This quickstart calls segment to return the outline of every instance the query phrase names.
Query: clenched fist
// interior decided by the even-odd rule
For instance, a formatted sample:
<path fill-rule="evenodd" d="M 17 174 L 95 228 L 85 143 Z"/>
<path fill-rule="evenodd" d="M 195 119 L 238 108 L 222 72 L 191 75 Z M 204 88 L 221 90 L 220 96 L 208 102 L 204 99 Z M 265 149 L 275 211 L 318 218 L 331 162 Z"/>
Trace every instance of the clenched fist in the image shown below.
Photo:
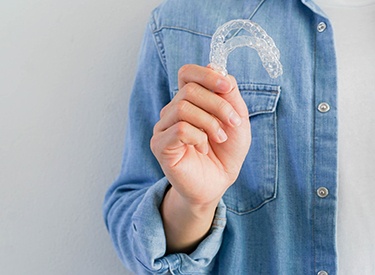
<path fill-rule="evenodd" d="M 218 202 L 228 187 L 236 180 L 250 145 L 251 139 L 248 111 L 239 91 L 234 77 L 230 76 L 225 77 L 209 68 L 196 65 L 185 65 L 179 71 L 178 77 L 179 91 L 170 103 L 161 110 L 159 122 L 154 126 L 154 134 L 151 141 L 151 149 L 158 160 L 166 176 L 173 187 L 186 202 L 200 205 Z"/>

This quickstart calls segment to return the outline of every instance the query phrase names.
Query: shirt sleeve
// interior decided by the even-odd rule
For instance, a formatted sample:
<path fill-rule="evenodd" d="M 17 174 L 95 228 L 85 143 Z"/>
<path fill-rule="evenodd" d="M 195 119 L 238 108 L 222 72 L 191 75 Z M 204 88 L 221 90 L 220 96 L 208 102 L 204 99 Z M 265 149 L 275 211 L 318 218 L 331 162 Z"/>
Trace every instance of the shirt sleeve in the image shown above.
<path fill-rule="evenodd" d="M 159 208 L 169 184 L 150 149 L 149 143 L 152 136 L 153 127 L 159 118 L 159 112 L 171 99 L 166 68 L 162 61 L 162 53 L 160 37 L 156 37 L 150 24 L 146 31 L 141 49 L 136 76 L 130 100 L 125 142 L 125 147 L 121 171 L 119 176 L 106 193 L 103 207 L 104 219 L 118 255 L 126 267 L 138 274 L 207 274 L 212 269 L 215 257 L 221 245 L 223 231 L 226 223 L 226 210 L 223 201 L 218 205 L 214 220 L 208 236 L 200 243 L 195 251 L 188 255 L 181 253 L 166 255 L 166 242 L 164 230 Z"/>

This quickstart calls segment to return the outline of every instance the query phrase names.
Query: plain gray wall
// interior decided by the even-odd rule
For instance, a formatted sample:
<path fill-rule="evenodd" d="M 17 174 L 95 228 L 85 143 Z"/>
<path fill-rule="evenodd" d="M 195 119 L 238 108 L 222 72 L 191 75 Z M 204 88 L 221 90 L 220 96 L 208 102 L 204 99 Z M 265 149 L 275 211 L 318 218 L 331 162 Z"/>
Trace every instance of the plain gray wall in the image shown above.
<path fill-rule="evenodd" d="M 6 275 L 77 275 L 129 274 L 123 267 L 115 254 L 104 226 L 101 210 L 103 198 L 106 190 L 117 175 L 120 167 L 129 93 L 132 85 L 138 52 L 142 37 L 150 12 L 162 0 L 0 0 L 0 226 L 0 273 Z"/>

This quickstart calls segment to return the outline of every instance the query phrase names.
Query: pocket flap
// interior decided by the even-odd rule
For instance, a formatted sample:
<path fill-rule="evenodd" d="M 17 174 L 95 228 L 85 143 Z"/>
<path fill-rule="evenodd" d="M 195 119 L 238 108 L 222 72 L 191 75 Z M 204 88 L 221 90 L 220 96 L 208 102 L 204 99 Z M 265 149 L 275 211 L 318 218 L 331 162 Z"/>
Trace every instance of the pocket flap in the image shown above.
<path fill-rule="evenodd" d="M 281 89 L 280 86 L 264 84 L 238 84 L 239 89 L 244 100 L 247 105 L 250 117 L 258 114 L 265 113 L 271 113 L 275 111 L 280 94 Z"/>

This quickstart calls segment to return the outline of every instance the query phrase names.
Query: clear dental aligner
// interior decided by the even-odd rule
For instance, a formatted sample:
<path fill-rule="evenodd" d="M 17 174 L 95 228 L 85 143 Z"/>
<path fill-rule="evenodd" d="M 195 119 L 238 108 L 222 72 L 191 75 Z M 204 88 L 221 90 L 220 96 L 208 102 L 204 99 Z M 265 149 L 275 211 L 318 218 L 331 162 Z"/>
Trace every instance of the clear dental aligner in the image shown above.
<path fill-rule="evenodd" d="M 247 46 L 256 50 L 262 62 L 262 64 L 268 73 L 270 77 L 275 78 L 283 74 L 282 66 L 279 60 L 280 58 L 280 53 L 273 40 L 259 25 L 249 20 L 238 19 L 230 21 L 224 24 L 217 29 L 212 38 L 210 56 L 210 65 L 212 69 L 225 75 L 227 75 L 226 65 L 228 56 L 235 48 Z M 241 36 L 236 36 L 226 40 L 230 32 L 243 29 L 246 30 L 251 35 Z"/>

